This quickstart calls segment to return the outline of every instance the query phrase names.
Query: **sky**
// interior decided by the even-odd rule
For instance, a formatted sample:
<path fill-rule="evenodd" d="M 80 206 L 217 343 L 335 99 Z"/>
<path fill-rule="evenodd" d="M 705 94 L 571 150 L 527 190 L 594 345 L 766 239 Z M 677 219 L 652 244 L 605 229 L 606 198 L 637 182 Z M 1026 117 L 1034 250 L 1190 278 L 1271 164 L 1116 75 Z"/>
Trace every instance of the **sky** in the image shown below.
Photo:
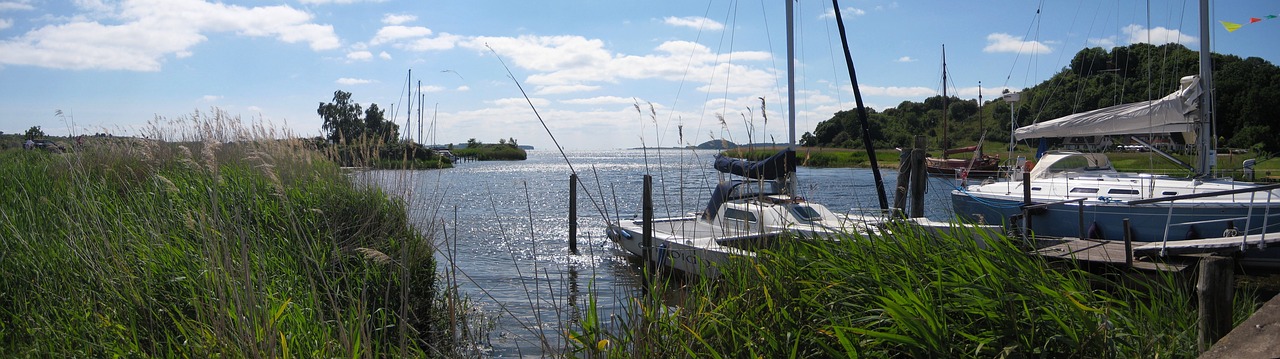
<path fill-rule="evenodd" d="M 161 123 L 175 124 L 220 111 L 247 124 L 271 128 L 281 136 L 320 136 L 322 120 L 315 110 L 341 89 L 366 108 L 375 103 L 408 135 L 425 144 L 465 143 L 470 138 L 489 144 L 506 138 L 541 149 L 605 149 L 698 144 L 715 138 L 745 143 L 788 141 L 784 1 L 649 1 L 595 0 L 490 1 L 306 0 L 276 1 L 130 0 L 0 0 L 0 131 L 19 134 L 34 125 L 55 136 L 103 133 L 124 136 L 139 135 Z M 877 111 L 942 93 L 942 51 L 945 44 L 949 94 L 968 99 L 990 99 L 1006 88 L 1017 90 L 1040 83 L 1065 67 L 1080 48 L 1178 42 L 1199 50 L 1197 3 L 1193 1 L 1104 1 L 923 1 L 849 0 L 839 2 L 864 103 Z M 818 123 L 855 104 L 830 2 L 796 2 L 796 136 L 812 131 Z M 1218 21 L 1244 22 L 1280 13 L 1280 2 L 1261 0 L 1220 1 L 1211 11 L 1212 51 L 1280 63 L 1280 19 L 1267 19 L 1228 33 Z"/>

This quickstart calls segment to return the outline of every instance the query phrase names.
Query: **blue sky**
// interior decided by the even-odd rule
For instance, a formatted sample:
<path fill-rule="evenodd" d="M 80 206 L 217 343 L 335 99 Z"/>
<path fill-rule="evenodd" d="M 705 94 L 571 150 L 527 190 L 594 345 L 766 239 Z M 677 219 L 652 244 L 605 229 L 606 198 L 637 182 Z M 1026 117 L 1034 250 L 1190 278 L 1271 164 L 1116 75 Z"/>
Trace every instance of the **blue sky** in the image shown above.
<path fill-rule="evenodd" d="M 426 97 L 426 120 L 435 117 L 435 143 L 508 139 L 550 150 L 551 138 L 499 61 L 503 60 L 526 91 L 557 141 L 567 149 L 597 149 L 696 144 L 712 139 L 786 141 L 783 1 L 425 1 L 365 0 L 233 1 L 169 0 L 0 0 L 0 131 L 15 133 L 37 125 L 54 135 L 107 132 L 119 135 L 137 134 L 152 121 L 169 122 L 216 108 L 249 122 L 260 123 L 301 136 L 319 136 L 321 123 L 315 109 L 337 90 L 351 92 L 356 103 L 396 109 L 395 119 L 404 127 L 406 75 L 411 68 Z M 1198 49 L 1197 2 L 1143 2 L 917 1 L 854 0 L 841 3 L 865 104 L 878 110 L 940 93 L 941 46 L 946 44 L 951 94 L 976 99 L 979 80 L 988 99 L 1005 88 L 1019 89 L 1039 83 L 1066 65 L 1073 54 L 1084 47 L 1176 42 Z M 798 2 L 797 133 L 804 133 L 839 110 L 854 107 L 829 1 Z M 1248 22 L 1248 18 L 1280 14 L 1280 6 L 1272 0 L 1221 1 L 1213 10 L 1213 51 L 1280 62 L 1280 19 L 1262 21 L 1228 34 L 1217 21 Z M 766 98 L 767 124 L 760 114 L 760 97 Z M 416 122 L 402 132 L 418 133 Z"/>

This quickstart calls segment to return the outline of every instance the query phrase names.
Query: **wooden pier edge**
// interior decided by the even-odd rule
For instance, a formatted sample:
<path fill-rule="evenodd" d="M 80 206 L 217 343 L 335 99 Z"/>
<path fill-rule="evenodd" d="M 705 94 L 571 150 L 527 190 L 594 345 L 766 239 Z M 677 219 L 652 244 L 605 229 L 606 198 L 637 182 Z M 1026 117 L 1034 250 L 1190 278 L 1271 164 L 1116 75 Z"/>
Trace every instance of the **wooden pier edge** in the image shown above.
<path fill-rule="evenodd" d="M 1276 340 L 1280 335 L 1280 296 L 1275 296 L 1255 312 L 1249 318 L 1229 332 L 1205 352 L 1200 355 L 1199 359 L 1240 358 L 1280 358 L 1280 340 Z"/>

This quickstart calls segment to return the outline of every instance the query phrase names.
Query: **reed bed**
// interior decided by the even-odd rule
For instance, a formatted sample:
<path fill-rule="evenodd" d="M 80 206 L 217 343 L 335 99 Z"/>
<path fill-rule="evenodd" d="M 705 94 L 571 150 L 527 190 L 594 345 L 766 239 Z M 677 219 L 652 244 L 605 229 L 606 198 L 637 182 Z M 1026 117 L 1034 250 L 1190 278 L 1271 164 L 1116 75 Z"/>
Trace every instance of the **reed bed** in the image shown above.
<path fill-rule="evenodd" d="M 628 324 L 613 332 L 585 324 L 575 330 L 576 345 L 573 352 L 583 356 L 634 357 L 792 358 L 865 357 L 1196 357 L 1196 320 L 1192 294 L 1169 274 L 1152 281 L 1121 283 L 1116 277 L 1095 275 L 1077 268 L 1050 265 L 1040 258 L 1029 256 L 1016 240 L 962 231 L 955 235 L 916 234 L 909 228 L 900 228 L 891 236 L 846 235 L 838 241 L 786 241 L 776 249 L 763 251 L 754 260 L 742 260 L 723 270 L 724 277 L 715 281 L 695 279 L 679 287 L 660 281 L 629 306 Z M 1237 324 L 1257 305 L 1247 296 L 1238 296 Z M 674 303 L 667 299 L 673 290 L 687 293 Z"/>
<path fill-rule="evenodd" d="M 446 310 L 449 292 L 438 284 L 431 239 L 411 226 L 403 204 L 374 187 L 354 183 L 344 171 L 308 144 L 259 124 L 248 124 L 217 109 L 172 120 L 158 117 L 140 138 L 90 138 L 66 154 L 12 149 L 0 153 L 0 356 L 85 357 L 215 357 L 301 357 L 466 356 L 466 332 L 457 330 L 462 319 Z"/>

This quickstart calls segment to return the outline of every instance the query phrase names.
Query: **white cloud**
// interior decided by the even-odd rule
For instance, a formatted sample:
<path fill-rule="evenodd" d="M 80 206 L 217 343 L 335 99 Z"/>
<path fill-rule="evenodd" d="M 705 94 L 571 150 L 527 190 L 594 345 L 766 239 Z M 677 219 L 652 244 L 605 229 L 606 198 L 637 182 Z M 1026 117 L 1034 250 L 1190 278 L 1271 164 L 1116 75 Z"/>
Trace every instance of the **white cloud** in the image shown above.
<path fill-rule="evenodd" d="M 0 30 L 3 30 L 8 28 L 12 26 L 14 21 L 10 19 L 0 18 Z"/>
<path fill-rule="evenodd" d="M 573 99 L 560 101 L 561 103 L 579 105 L 591 105 L 614 104 L 619 104 L 632 105 L 636 103 L 636 100 L 632 98 L 626 98 L 614 96 L 601 96 L 589 98 Z"/>
<path fill-rule="evenodd" d="M 383 24 L 394 25 L 399 25 L 417 20 L 417 16 L 408 14 L 385 14 L 382 20 Z"/>
<path fill-rule="evenodd" d="M 1104 38 L 1092 38 L 1085 40 L 1089 45 L 1095 47 L 1101 47 L 1109 50 L 1117 46 L 1116 40 L 1117 40 L 1115 36 Z"/>
<path fill-rule="evenodd" d="M 909 56 L 903 56 L 894 61 L 903 63 L 916 62 L 917 60 L 918 59 L 914 59 Z"/>
<path fill-rule="evenodd" d="M 28 10 L 33 10 L 35 9 L 30 0 L 18 0 L 16 1 L 0 1 L 0 11 Z"/>
<path fill-rule="evenodd" d="M 1036 41 L 1026 41 L 1021 38 L 1002 33 L 994 33 L 987 36 L 988 44 L 983 50 L 984 52 L 993 53 L 1005 52 L 1018 53 L 1046 54 L 1052 52 L 1050 48 L 1042 42 Z"/>
<path fill-rule="evenodd" d="M 463 37 L 447 33 L 441 33 L 435 37 L 420 38 L 404 44 L 401 47 L 407 50 L 414 51 L 420 51 L 443 50 L 451 49 L 455 47 L 459 41 L 462 41 Z"/>
<path fill-rule="evenodd" d="M 674 81 L 685 80 L 706 85 L 698 88 L 704 91 L 757 92 L 762 88 L 774 87 L 774 76 L 771 72 L 745 65 L 753 61 L 771 60 L 771 53 L 755 51 L 744 51 L 731 54 L 716 54 L 704 45 L 685 41 L 669 41 L 658 46 L 652 54 L 642 56 L 612 53 L 604 48 L 604 41 L 576 36 L 526 36 L 516 37 L 479 37 L 460 42 L 461 46 L 483 51 L 490 47 L 516 67 L 539 72 L 528 77 L 527 82 L 537 86 L 578 86 L 604 82 L 613 83 L 626 79 L 662 79 Z M 735 64 L 723 64 L 723 58 L 735 58 Z M 568 89 L 563 87 L 555 87 L 552 91 Z M 725 78 L 733 79 L 727 87 Z"/>
<path fill-rule="evenodd" d="M 542 98 L 531 98 L 527 99 L 522 97 L 517 98 L 509 98 L 497 99 L 489 101 L 488 102 L 499 107 L 521 107 L 528 108 L 530 101 L 536 106 L 542 107 L 550 104 L 549 100 Z"/>
<path fill-rule="evenodd" d="M 663 20 L 665 24 L 674 26 L 691 28 L 699 30 L 716 31 L 724 30 L 724 25 L 716 21 L 703 17 L 689 16 L 687 17 L 667 17 Z"/>
<path fill-rule="evenodd" d="M 856 8 L 850 7 L 846 7 L 841 11 L 842 17 L 853 16 L 858 16 L 865 15 L 866 11 Z M 819 16 L 820 19 L 832 19 L 835 17 L 833 9 L 827 9 L 824 14 Z"/>
<path fill-rule="evenodd" d="M 373 56 L 371 52 L 367 51 L 352 51 L 346 55 L 346 58 L 351 61 L 366 61 L 370 60 Z"/>
<path fill-rule="evenodd" d="M 541 95 L 559 94 L 592 91 L 600 89 L 601 86 L 578 84 L 572 85 L 558 85 L 540 86 L 535 89 L 534 94 Z"/>
<path fill-rule="evenodd" d="M 399 40 L 422 37 L 432 35 L 433 31 L 425 27 L 413 27 L 396 25 L 381 27 L 370 42 L 371 45 L 379 45 L 385 43 L 394 42 Z"/>
<path fill-rule="evenodd" d="M 1148 29 L 1141 25 L 1131 24 L 1122 28 L 1122 32 L 1129 37 L 1127 40 L 1129 44 L 1144 43 L 1148 43 L 1156 45 L 1175 43 L 1186 45 L 1192 45 L 1199 41 L 1198 37 L 1181 33 L 1179 30 L 1160 27 Z"/>
<path fill-rule="evenodd" d="M 869 96 L 882 96 L 905 97 L 924 97 L 936 95 L 937 93 L 934 89 L 922 87 L 900 87 L 894 86 L 884 87 L 865 85 L 860 85 L 859 87 L 863 94 Z"/>
<path fill-rule="evenodd" d="M 350 4 L 366 2 L 371 3 L 380 3 L 386 0 L 300 0 L 299 2 L 303 4 L 314 5 L 337 4 Z"/>
<path fill-rule="evenodd" d="M 470 91 L 470 87 L 465 85 L 463 85 L 456 88 L 455 91 L 461 92 L 465 92 Z"/>
<path fill-rule="evenodd" d="M 388 53 L 384 51 L 382 52 L 380 52 L 378 56 L 382 59 L 384 60 L 388 60 L 392 59 L 392 56 Z"/>
<path fill-rule="evenodd" d="M 430 93 L 441 92 L 445 90 L 446 89 L 440 86 L 430 85 L 424 85 L 426 86 L 421 86 L 419 89 L 423 92 Z"/>
<path fill-rule="evenodd" d="M 206 32 L 227 32 L 250 37 L 273 37 L 286 43 L 307 42 L 313 50 L 327 50 L 339 47 L 340 43 L 331 26 L 311 23 L 311 15 L 287 6 L 247 7 L 194 0 L 134 0 L 120 3 L 116 12 L 100 16 L 103 22 L 86 20 L 80 15 L 65 23 L 47 25 L 0 42 L 0 64 L 27 65 L 63 69 L 92 69 L 146 71 L 158 71 L 167 56 L 183 57 L 190 56 L 192 47 L 207 40 Z M 97 1 L 82 1 L 76 5 L 89 9 L 109 6 Z"/>
<path fill-rule="evenodd" d="M 336 80 L 335 82 L 342 85 L 356 85 L 373 83 L 375 81 L 365 79 L 349 78 L 343 78 Z"/>
<path fill-rule="evenodd" d="M 214 102 L 219 100 L 223 97 L 222 96 L 212 95 L 205 95 L 200 98 L 200 101 L 205 102 Z"/>

